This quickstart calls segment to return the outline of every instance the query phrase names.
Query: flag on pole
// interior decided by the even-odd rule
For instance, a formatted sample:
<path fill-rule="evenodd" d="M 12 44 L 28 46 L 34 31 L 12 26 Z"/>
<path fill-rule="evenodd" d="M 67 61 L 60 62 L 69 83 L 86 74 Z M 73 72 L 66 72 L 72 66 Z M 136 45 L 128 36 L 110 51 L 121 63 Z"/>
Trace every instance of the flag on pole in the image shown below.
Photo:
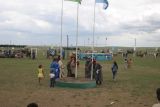
<path fill-rule="evenodd" d="M 80 5 L 82 0 L 67 0 L 65 1 L 69 1 L 78 2 Z"/>
<path fill-rule="evenodd" d="M 109 5 L 108 0 L 96 0 L 96 3 L 103 3 L 104 5 L 104 9 L 106 10 L 107 9 Z"/>

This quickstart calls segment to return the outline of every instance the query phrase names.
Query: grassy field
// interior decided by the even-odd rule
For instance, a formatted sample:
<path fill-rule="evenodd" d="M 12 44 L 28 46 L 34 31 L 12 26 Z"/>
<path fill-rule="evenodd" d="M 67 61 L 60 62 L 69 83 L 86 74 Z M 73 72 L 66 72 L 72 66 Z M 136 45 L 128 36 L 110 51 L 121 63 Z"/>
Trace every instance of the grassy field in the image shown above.
<path fill-rule="evenodd" d="M 156 59 L 152 57 L 140 58 L 137 57 L 133 58 L 133 64 L 132 68 L 125 70 L 122 58 L 118 56 L 113 59 L 118 62 L 119 68 L 117 77 L 117 81 L 112 81 L 111 66 L 112 61 L 108 61 L 100 62 L 103 67 L 103 72 L 104 80 L 102 86 L 98 86 L 97 88 L 91 89 L 77 89 L 57 88 L 59 87 L 51 88 L 49 86 L 49 68 L 51 61 L 50 59 L 46 59 L 40 51 L 38 59 L 34 60 L 28 59 L 27 58 L 21 59 L 9 59 L 5 58 L 5 59 L 1 58 L 0 61 L 0 107 L 26 107 L 27 104 L 31 102 L 35 102 L 39 104 L 39 107 L 151 107 L 156 101 L 156 97 L 155 92 L 156 88 L 160 87 L 160 58 Z M 38 85 L 37 74 L 37 68 L 39 64 L 43 64 L 46 77 L 43 81 L 42 85 Z M 78 72 L 78 76 L 84 76 L 84 62 L 81 60 L 80 65 Z M 66 64 L 66 60 L 63 62 Z"/>

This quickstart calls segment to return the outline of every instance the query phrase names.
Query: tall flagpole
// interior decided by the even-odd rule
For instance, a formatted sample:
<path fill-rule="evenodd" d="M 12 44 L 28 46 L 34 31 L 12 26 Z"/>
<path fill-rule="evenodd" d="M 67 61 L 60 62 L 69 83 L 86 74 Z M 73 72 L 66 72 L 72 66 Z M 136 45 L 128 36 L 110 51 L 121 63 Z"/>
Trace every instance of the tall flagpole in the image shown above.
<path fill-rule="evenodd" d="M 96 4 L 96 0 L 95 0 L 94 7 L 94 13 L 93 26 L 93 37 L 92 50 L 92 63 L 91 76 L 91 80 L 93 80 L 93 59 L 94 55 L 93 57 L 94 51 L 94 42 L 95 30 L 95 10 Z"/>
<path fill-rule="evenodd" d="M 136 53 L 136 38 L 134 38 L 134 43 L 135 41 L 134 48 L 134 52 L 133 56 L 135 57 Z"/>
<path fill-rule="evenodd" d="M 136 50 L 136 38 L 134 39 L 135 43 L 135 52 Z"/>
<path fill-rule="evenodd" d="M 61 15 L 61 41 L 60 54 L 61 59 L 62 57 L 62 42 L 63 30 L 63 0 L 62 0 L 62 4 Z"/>
<path fill-rule="evenodd" d="M 79 3 L 77 3 L 77 26 L 76 39 L 76 65 L 75 78 L 77 78 L 77 74 L 78 68 L 77 63 L 78 59 L 77 55 L 78 57 L 77 53 L 78 55 L 78 34 L 79 30 L 78 29 L 78 25 L 79 11 Z"/>

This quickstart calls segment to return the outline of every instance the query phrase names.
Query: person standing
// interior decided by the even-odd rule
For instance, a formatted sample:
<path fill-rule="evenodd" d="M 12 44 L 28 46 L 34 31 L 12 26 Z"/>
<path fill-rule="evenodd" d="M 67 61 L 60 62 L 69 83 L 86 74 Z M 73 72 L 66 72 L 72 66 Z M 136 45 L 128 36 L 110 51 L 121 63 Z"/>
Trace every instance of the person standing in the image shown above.
<path fill-rule="evenodd" d="M 56 58 L 54 58 L 50 66 L 50 72 L 53 71 L 51 72 L 55 72 L 55 79 L 59 78 L 60 68 L 58 63 L 58 59 Z"/>
<path fill-rule="evenodd" d="M 117 79 L 115 78 L 118 70 L 118 66 L 116 61 L 114 61 L 111 69 L 112 70 L 113 80 L 115 81 Z"/>
<path fill-rule="evenodd" d="M 36 57 L 36 54 L 34 50 L 33 49 L 32 56 L 33 61 Z"/>
<path fill-rule="evenodd" d="M 71 66 L 70 68 L 71 59 L 67 64 L 67 77 L 71 77 Z"/>
<path fill-rule="evenodd" d="M 50 72 L 50 87 L 54 87 L 55 83 L 55 71 L 52 69 Z"/>
<path fill-rule="evenodd" d="M 88 76 L 91 77 L 91 72 L 94 72 L 92 74 L 93 79 L 95 79 L 96 73 L 96 69 L 95 68 L 96 64 L 96 60 L 94 59 L 93 58 L 93 62 L 91 58 L 90 61 L 88 65 L 88 69 L 89 73 L 88 71 Z M 93 67 L 93 68 L 92 69 L 92 67 Z M 93 70 L 94 71 L 92 71 L 92 70 Z"/>
<path fill-rule="evenodd" d="M 127 61 L 128 63 L 128 68 L 131 68 L 132 67 L 132 63 L 133 63 L 131 58 Z"/>
<path fill-rule="evenodd" d="M 95 71 L 95 77 L 96 83 L 97 85 L 101 85 L 103 80 L 102 67 L 99 63 L 96 63 L 95 68 L 96 73 Z"/>
<path fill-rule="evenodd" d="M 43 67 L 44 66 L 40 65 L 38 67 L 38 81 L 40 85 L 41 83 L 41 81 L 44 77 L 44 72 Z"/>
<path fill-rule="evenodd" d="M 71 77 L 75 77 L 75 73 L 76 65 L 76 61 L 75 57 L 72 57 L 71 60 L 70 64 L 71 72 Z"/>
<path fill-rule="evenodd" d="M 124 60 L 124 68 L 127 69 L 128 69 L 128 59 L 126 57 Z"/>
<path fill-rule="evenodd" d="M 64 65 L 62 61 L 60 56 L 58 56 L 58 62 L 60 69 L 59 77 L 60 79 L 64 77 Z"/>
<path fill-rule="evenodd" d="M 157 96 L 158 103 L 153 105 L 152 107 L 160 107 L 160 88 L 158 88 L 156 92 Z"/>
<path fill-rule="evenodd" d="M 90 77 L 91 74 L 89 69 L 89 65 L 91 61 L 92 60 L 88 57 L 86 58 L 85 67 L 85 78 L 90 78 L 91 76 Z"/>

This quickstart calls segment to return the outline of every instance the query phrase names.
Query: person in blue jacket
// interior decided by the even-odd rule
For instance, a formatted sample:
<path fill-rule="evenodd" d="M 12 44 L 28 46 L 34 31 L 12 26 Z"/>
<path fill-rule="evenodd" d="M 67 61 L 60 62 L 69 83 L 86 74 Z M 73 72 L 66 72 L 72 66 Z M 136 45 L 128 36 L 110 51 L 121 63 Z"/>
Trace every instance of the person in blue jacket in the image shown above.
<path fill-rule="evenodd" d="M 111 69 L 112 70 L 113 78 L 114 82 L 116 80 L 115 77 L 117 73 L 118 69 L 118 65 L 116 61 L 114 61 Z"/>
<path fill-rule="evenodd" d="M 55 79 L 59 78 L 60 68 L 58 63 L 58 59 L 56 58 L 54 58 L 50 66 L 50 73 L 53 72 L 55 73 Z"/>

